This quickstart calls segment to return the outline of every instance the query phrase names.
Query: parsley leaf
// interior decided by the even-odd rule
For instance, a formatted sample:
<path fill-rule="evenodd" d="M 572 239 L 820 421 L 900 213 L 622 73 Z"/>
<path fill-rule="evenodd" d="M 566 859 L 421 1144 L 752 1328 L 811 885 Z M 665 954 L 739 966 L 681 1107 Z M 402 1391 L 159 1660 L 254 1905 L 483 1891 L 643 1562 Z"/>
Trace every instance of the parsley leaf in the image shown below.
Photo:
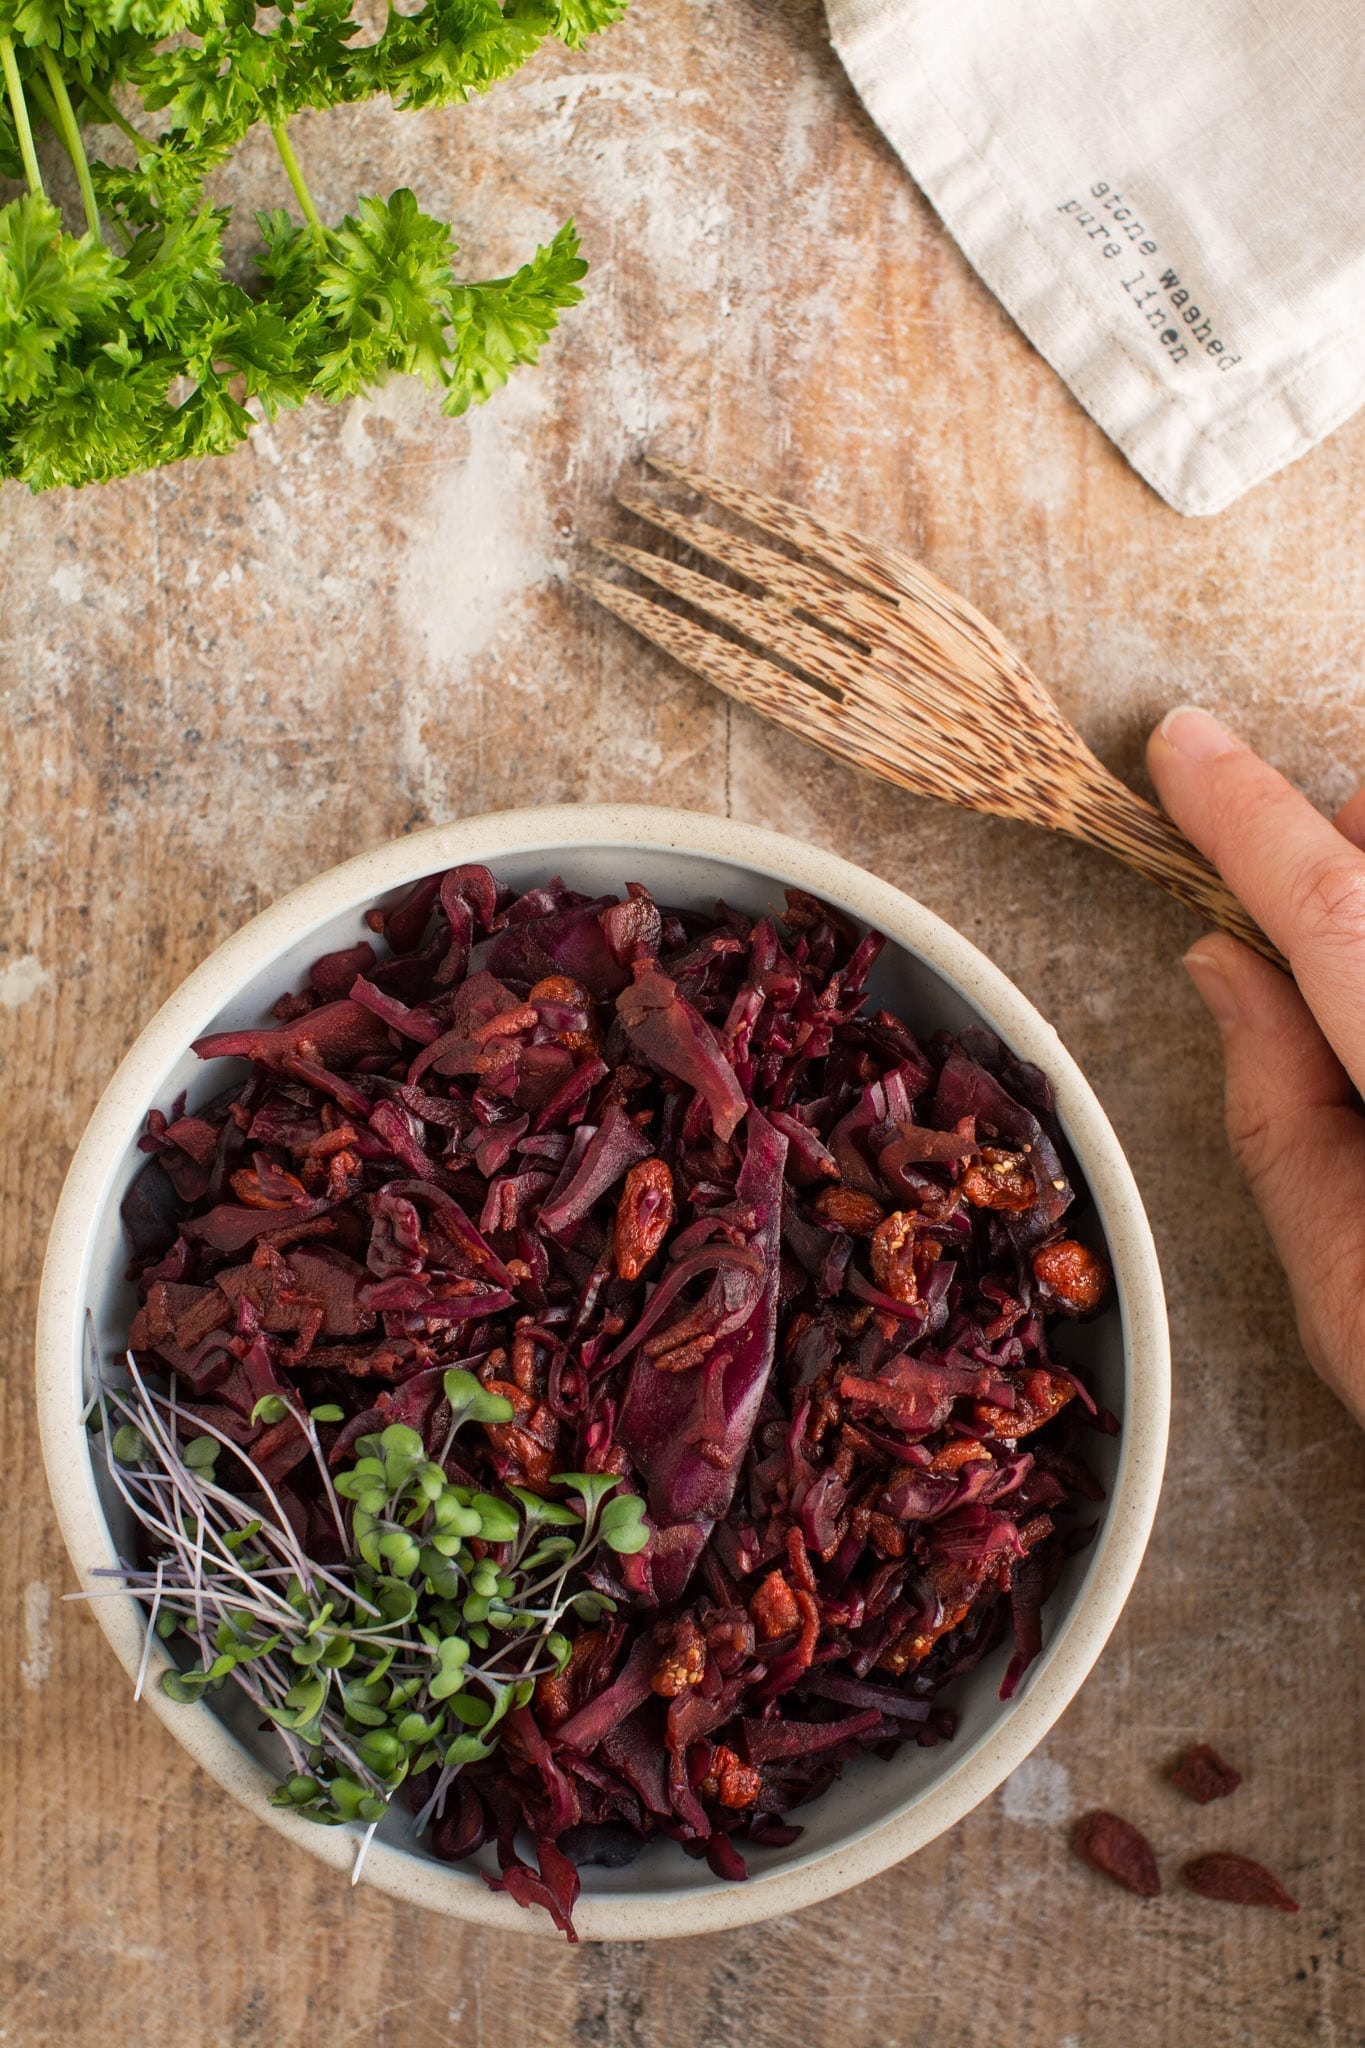
<path fill-rule="evenodd" d="M 457 287 L 452 302 L 455 338 L 446 372 L 447 390 L 441 410 L 454 416 L 487 399 L 520 363 L 536 363 L 540 346 L 557 324 L 559 311 L 580 301 L 583 295 L 576 282 L 588 271 L 572 221 L 509 279 Z"/>
<path fill-rule="evenodd" d="M 316 397 L 335 403 L 399 374 L 417 375 L 441 393 L 441 411 L 453 417 L 492 394 L 519 364 L 533 364 L 587 269 L 571 222 L 510 277 L 476 283 L 458 279 L 451 226 L 423 211 L 411 189 L 360 198 L 337 226 L 321 221 L 286 125 L 295 114 L 385 95 L 401 108 L 454 105 L 491 89 L 552 38 L 572 48 L 621 17 L 626 0 L 428 0 L 411 15 L 391 8 L 379 40 L 363 45 L 347 0 L 86 0 L 0 0 L 0 176 L 24 179 L 28 190 L 0 210 L 0 474 L 39 489 L 113 479 L 191 456 L 230 452 L 259 417 Z M 231 210 L 206 198 L 205 181 L 259 124 L 271 132 L 302 223 L 281 209 L 257 216 L 262 242 L 254 278 L 245 287 L 224 271 L 222 245 Z M 88 230 L 73 234 L 43 189 L 41 159 L 60 147 L 73 162 Z M 112 158 L 96 154 L 95 143 L 122 136 Z"/>

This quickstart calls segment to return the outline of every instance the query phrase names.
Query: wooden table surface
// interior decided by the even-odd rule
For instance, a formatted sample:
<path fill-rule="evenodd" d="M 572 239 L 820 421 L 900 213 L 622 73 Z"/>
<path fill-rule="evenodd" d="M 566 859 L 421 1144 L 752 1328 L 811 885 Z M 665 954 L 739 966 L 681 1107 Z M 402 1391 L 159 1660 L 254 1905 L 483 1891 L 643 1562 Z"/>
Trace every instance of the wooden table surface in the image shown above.
<path fill-rule="evenodd" d="M 627 23 L 577 58 L 547 54 L 479 107 L 400 120 L 379 107 L 301 119 L 297 142 L 329 212 L 407 179 L 457 221 L 473 274 L 497 274 L 573 209 L 594 262 L 588 297 L 533 371 L 468 422 L 446 423 L 417 389 L 287 417 L 235 457 L 79 495 L 5 492 L 0 520 L 5 882 L 0 930 L 5 1422 L 0 2041 L 7 2048 L 294 2048 L 566 2048 L 1085 2048 L 1365 2042 L 1361 1597 L 1365 1444 L 1303 1364 L 1280 1275 L 1221 1138 L 1215 1039 L 1177 963 L 1196 925 L 1137 881 L 1073 846 L 906 799 L 838 767 L 727 705 L 579 599 L 567 578 L 648 444 L 682 454 L 914 547 L 1009 630 L 1108 763 L 1136 780 L 1148 724 L 1181 697 L 1217 707 L 1327 807 L 1365 773 L 1360 526 L 1365 418 L 1214 521 L 1183 521 L 1139 482 L 986 293 L 864 117 L 828 48 L 817 0 L 635 0 Z M 999 1794 L 909 1863 L 827 1906 L 725 1937 L 583 1950 L 471 1931 L 345 1884 L 230 1805 L 128 1691 L 89 1614 L 61 1602 L 72 1577 L 46 1501 L 33 1425 L 30 1335 L 42 1241 L 72 1147 L 118 1058 L 161 1000 L 216 943 L 279 893 L 357 849 L 437 819 L 525 802 L 613 797 L 681 804 L 774 825 L 866 864 L 961 926 L 1043 1007 L 1092 1079 L 1132 1157 L 1164 1259 L 1175 1349 L 1174 1422 L 1166 1492 L 1143 1575 L 1099 1667 L 1045 1745 Z M 1145 1904 L 1087 1874 L 1066 1847 L 1069 1818 L 1103 1802 L 1149 1828 L 1170 1879 L 1186 1854 L 1222 1846 L 1265 1856 L 1305 1904 L 1298 1918 L 1218 1907 L 1179 1889 Z M 1247 1773 L 1234 1802 L 1200 1810 L 1163 1783 L 1181 1744 L 1212 1740 Z M 255 204 L 280 204 L 277 169 L 252 146 L 233 177 Z"/>

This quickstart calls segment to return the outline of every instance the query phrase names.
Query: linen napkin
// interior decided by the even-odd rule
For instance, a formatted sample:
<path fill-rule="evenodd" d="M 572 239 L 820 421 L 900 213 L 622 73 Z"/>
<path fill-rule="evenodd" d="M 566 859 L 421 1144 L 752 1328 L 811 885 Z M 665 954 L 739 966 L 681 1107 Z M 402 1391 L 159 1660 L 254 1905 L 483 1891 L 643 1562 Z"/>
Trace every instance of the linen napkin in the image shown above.
<path fill-rule="evenodd" d="M 951 0 L 826 0 L 833 43 L 865 105 L 985 282 L 1138 472 L 1179 512 L 1212 514 L 1313 446 L 1365 401 L 1365 11 L 1360 0 Z"/>

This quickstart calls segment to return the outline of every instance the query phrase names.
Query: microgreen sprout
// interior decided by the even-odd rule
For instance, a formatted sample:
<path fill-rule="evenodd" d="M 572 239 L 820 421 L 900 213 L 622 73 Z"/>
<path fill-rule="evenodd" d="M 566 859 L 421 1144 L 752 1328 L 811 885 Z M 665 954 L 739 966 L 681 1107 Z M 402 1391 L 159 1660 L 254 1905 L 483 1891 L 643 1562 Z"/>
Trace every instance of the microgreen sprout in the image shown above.
<path fill-rule="evenodd" d="M 113 1485 L 140 1527 L 144 1560 L 101 1573 L 148 1608 L 139 1693 L 157 1640 L 182 1645 L 189 1654 L 160 1675 L 166 1696 L 189 1704 L 234 1683 L 280 1734 L 289 1764 L 271 1803 L 323 1824 L 357 1824 L 364 1829 L 354 1873 L 395 1792 L 411 1777 L 435 1769 L 435 1786 L 414 1826 L 426 1826 L 459 1770 L 492 1754 L 504 1716 L 530 1701 L 538 1678 L 564 1669 L 572 1646 L 559 1624 L 569 1612 L 589 1622 L 614 1609 L 610 1596 L 581 1584 L 582 1568 L 599 1545 L 626 1556 L 649 1541 L 641 1501 L 611 1475 L 565 1473 L 556 1479 L 574 1500 L 548 1499 L 521 1487 L 492 1493 L 452 1480 L 444 1464 L 460 1428 L 510 1420 L 511 1405 L 461 1368 L 443 1377 L 450 1418 L 439 1458 L 431 1458 L 419 1432 L 399 1423 L 357 1440 L 355 1461 L 334 1478 L 346 1561 L 328 1566 L 307 1555 L 271 1483 L 247 1451 L 180 1413 L 174 1395 L 149 1384 L 130 1353 L 128 1386 L 115 1386 L 99 1369 L 91 1420 Z M 246 1472 L 230 1489 L 215 1470 L 225 1448 Z M 257 1421 L 279 1420 L 259 1402 Z"/>

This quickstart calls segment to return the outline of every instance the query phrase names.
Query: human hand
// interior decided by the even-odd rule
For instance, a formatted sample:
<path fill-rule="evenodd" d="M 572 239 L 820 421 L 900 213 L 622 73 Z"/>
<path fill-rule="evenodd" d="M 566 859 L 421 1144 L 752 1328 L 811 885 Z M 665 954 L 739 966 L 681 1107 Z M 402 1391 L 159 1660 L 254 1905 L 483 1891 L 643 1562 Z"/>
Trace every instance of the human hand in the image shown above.
<path fill-rule="evenodd" d="M 1365 787 L 1331 821 L 1208 713 L 1185 706 L 1168 713 L 1148 743 L 1148 765 L 1165 809 L 1213 864 L 1293 967 L 1293 981 L 1241 943 L 1221 934 L 1199 939 L 1184 962 L 1224 1039 L 1227 1134 L 1257 1200 L 1291 1285 L 1302 1341 L 1314 1368 L 1365 1425 L 1365 1120 L 1356 1090 L 1365 1091 Z"/>

